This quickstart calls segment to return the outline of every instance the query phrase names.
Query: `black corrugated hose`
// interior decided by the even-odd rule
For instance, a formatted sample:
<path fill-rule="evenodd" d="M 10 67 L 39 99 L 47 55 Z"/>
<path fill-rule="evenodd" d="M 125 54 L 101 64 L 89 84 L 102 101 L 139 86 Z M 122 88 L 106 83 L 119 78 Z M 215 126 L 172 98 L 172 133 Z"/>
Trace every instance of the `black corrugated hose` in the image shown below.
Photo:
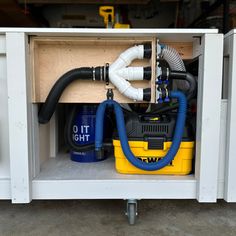
<path fill-rule="evenodd" d="M 51 118 L 56 108 L 56 106 L 63 92 L 67 86 L 71 83 L 76 80 L 102 80 L 100 79 L 105 77 L 104 76 L 102 77 L 100 73 L 104 71 L 101 67 L 95 67 L 97 68 L 89 67 L 81 67 L 83 68 L 79 68 L 73 69 L 67 72 L 60 77 L 54 85 L 46 99 L 45 103 L 43 104 L 42 105 L 38 115 L 38 119 L 39 123 L 44 124 L 48 122 Z"/>

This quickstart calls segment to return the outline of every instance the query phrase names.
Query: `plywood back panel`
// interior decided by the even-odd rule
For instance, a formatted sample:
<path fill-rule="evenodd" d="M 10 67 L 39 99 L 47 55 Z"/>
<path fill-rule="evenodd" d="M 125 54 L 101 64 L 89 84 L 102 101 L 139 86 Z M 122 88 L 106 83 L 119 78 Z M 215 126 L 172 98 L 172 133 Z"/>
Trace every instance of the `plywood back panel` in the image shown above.
<path fill-rule="evenodd" d="M 104 66 L 105 64 L 114 62 L 119 55 L 128 48 L 138 44 L 142 44 L 148 42 L 152 43 L 153 52 L 156 50 L 156 38 L 154 37 L 143 38 L 139 37 L 125 38 L 106 38 L 92 37 L 88 38 L 80 37 L 32 37 L 30 41 L 30 46 L 32 90 L 32 102 L 38 103 L 45 102 L 46 97 L 56 81 L 66 72 L 74 68 L 87 67 Z M 107 88 L 114 88 L 114 99 L 121 103 L 132 103 L 133 101 L 125 97 L 117 91 L 112 85 L 106 86 L 104 82 L 92 81 L 78 81 L 80 80 L 74 82 L 65 89 L 59 102 L 62 103 L 98 103 L 106 99 L 106 94 Z M 135 81 L 131 82 L 133 87 L 140 88 L 152 87 L 152 102 L 155 102 L 155 72 L 156 56 L 154 52 L 152 56 L 151 60 L 135 60 L 130 66 L 152 66 L 152 77 L 151 81 Z M 168 42 L 167 44 L 177 49 L 183 59 L 192 59 L 192 43 L 182 43 Z"/>
<path fill-rule="evenodd" d="M 126 49 L 135 45 L 147 42 L 151 42 L 154 50 L 155 46 L 155 38 L 141 38 L 143 39 L 128 38 L 124 39 L 92 38 L 40 38 L 35 37 L 31 41 L 31 52 L 33 92 L 32 97 L 33 102 L 44 102 L 50 90 L 58 78 L 66 72 L 74 68 L 83 67 L 102 66 L 106 63 L 111 63 Z M 80 81 L 78 80 L 69 85 L 64 92 L 60 100 L 61 103 L 70 103 L 74 102 L 79 103 L 98 103 L 106 99 L 106 95 L 107 87 L 104 82 L 92 81 Z M 155 55 L 153 54 L 152 60 L 135 60 L 130 66 L 152 66 L 154 69 L 155 61 Z M 154 93 L 154 83 L 147 81 L 137 81 L 131 83 L 135 87 L 139 87 L 146 88 L 152 85 Z M 131 100 L 126 98 L 115 89 L 114 94 L 115 99 L 120 102 L 134 102 Z M 155 81 L 155 72 L 154 70 L 152 81 Z"/>

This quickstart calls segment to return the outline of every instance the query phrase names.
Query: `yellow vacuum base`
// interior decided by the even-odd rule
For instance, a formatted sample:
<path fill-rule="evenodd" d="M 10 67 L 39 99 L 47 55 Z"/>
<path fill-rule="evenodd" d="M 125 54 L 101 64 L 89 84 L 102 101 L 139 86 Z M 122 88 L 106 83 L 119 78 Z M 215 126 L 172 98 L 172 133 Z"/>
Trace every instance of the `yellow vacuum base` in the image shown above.
<path fill-rule="evenodd" d="M 189 174 L 192 170 L 192 163 L 194 148 L 194 142 L 190 141 L 182 141 L 179 150 L 171 164 L 159 170 L 155 171 L 147 171 L 139 169 L 134 166 L 128 161 L 123 153 L 120 142 L 119 140 L 113 140 L 115 160 L 116 169 L 119 173 L 126 174 L 142 174 L 157 175 L 155 174 L 162 175 L 185 175 Z M 148 150 L 148 142 L 140 141 L 129 141 L 129 145 L 132 151 L 135 156 L 143 161 L 148 162 L 155 162 L 159 159 L 165 156 L 171 146 L 172 142 L 164 142 L 164 146 L 163 150 Z"/>

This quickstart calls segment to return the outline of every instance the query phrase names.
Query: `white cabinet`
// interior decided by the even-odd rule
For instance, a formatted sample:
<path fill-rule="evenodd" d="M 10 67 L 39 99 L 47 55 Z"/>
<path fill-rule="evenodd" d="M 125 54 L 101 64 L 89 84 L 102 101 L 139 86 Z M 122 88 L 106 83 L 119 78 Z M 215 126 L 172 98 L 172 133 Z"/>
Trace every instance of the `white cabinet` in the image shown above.
<path fill-rule="evenodd" d="M 227 110 L 228 108 L 227 117 L 226 140 L 226 153 L 225 174 L 225 180 L 224 199 L 228 202 L 236 202 L 236 181 L 235 183 L 236 175 L 236 170 L 235 172 L 236 164 L 236 132 L 235 134 L 236 128 L 236 30 L 232 30 L 225 36 L 224 41 L 224 72 L 225 70 L 224 77 L 224 96 L 228 99 L 228 103 Z"/>
<path fill-rule="evenodd" d="M 5 52 L 0 51 L 1 66 L 4 65 L 3 82 L 6 88 L 6 72 L 8 89 L 1 89 L 1 99 L 4 103 L 4 115 L 0 115 L 1 121 L 5 126 L 3 133 L 1 128 L 1 135 L 8 135 L 7 125 L 9 122 L 9 154 L 7 141 L 1 140 L 1 147 L 5 146 L 1 152 L 6 163 L 0 163 L 0 171 L 3 167 L 6 177 L 10 174 L 11 182 L 1 179 L 0 184 L 5 184 L 5 198 L 9 197 L 9 187 L 11 191 L 11 198 L 13 203 L 26 203 L 34 199 L 196 199 L 200 202 L 215 202 L 219 198 L 223 198 L 223 179 L 218 178 L 222 171 L 219 165 L 220 155 L 220 127 L 224 127 L 221 121 L 221 105 L 223 46 L 223 35 L 218 34 L 216 30 L 210 29 L 201 30 L 181 29 L 0 29 L 0 43 L 6 41 Z M 197 122 L 196 145 L 194 174 L 185 176 L 137 175 L 121 175 L 115 171 L 113 158 L 99 163 L 81 164 L 71 162 L 66 153 L 57 148 L 57 124 L 55 116 L 47 126 L 39 125 L 37 120 L 38 102 L 32 102 L 32 95 L 34 88 L 32 81 L 34 70 L 31 59 L 31 41 L 33 37 L 42 38 L 92 38 L 106 37 L 114 40 L 138 38 L 148 38 L 175 45 L 181 50 L 185 50 L 185 46 L 180 45 L 188 45 L 191 54 L 185 59 L 199 61 L 198 81 Z M 10 160 L 10 172 L 6 162 Z"/>

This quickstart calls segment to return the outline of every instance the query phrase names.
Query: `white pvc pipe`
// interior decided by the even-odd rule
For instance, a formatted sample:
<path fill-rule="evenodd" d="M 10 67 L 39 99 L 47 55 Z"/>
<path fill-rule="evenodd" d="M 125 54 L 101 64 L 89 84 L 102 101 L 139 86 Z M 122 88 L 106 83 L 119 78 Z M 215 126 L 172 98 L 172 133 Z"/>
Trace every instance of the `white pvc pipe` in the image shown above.
<path fill-rule="evenodd" d="M 144 68 L 142 67 L 126 67 L 128 68 L 124 68 L 117 71 L 117 74 L 121 77 L 129 81 L 139 80 L 143 80 L 144 74 Z"/>

